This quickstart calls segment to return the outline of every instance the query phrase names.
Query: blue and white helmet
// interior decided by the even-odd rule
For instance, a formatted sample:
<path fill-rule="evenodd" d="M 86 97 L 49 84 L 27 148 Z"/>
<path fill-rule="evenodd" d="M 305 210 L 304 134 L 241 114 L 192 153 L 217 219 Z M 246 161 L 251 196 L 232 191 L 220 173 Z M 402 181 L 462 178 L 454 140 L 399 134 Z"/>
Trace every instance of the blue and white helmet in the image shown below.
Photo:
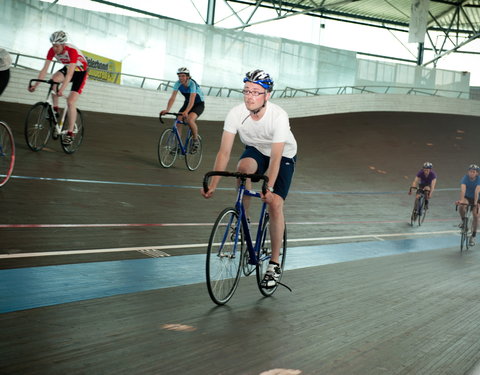
<path fill-rule="evenodd" d="M 65 44 L 67 41 L 67 34 L 63 31 L 57 31 L 53 33 L 52 34 L 50 37 L 50 42 L 53 44 Z"/>
<path fill-rule="evenodd" d="M 426 162 L 423 164 L 423 168 L 426 169 L 431 169 L 433 168 L 433 164 L 430 162 Z"/>
<path fill-rule="evenodd" d="M 258 84 L 264 88 L 269 92 L 271 92 L 273 88 L 274 83 L 269 74 L 259 69 L 258 69 L 247 72 L 243 82 L 251 82 L 257 84 Z"/>
<path fill-rule="evenodd" d="M 475 164 L 471 164 L 470 166 L 469 164 L 468 170 L 474 170 L 479 171 L 480 169 L 480 167 L 479 166 Z"/>

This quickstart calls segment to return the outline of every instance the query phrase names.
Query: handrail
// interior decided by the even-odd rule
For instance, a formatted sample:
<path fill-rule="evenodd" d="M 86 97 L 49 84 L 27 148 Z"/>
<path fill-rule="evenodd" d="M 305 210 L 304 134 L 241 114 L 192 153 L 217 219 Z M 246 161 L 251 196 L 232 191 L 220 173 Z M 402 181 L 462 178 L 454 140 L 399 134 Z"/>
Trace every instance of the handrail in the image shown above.
<path fill-rule="evenodd" d="M 339 86 L 315 88 L 300 88 L 286 87 L 282 89 L 277 89 L 272 91 L 272 98 L 286 98 L 328 95 L 369 94 L 401 94 L 412 95 L 433 96 L 468 99 L 470 98 L 470 92 L 419 87 L 405 86 L 381 85 L 346 85 L 344 86 Z M 115 76 L 114 82 L 125 86 L 143 88 L 161 91 L 166 91 L 172 88 L 176 81 L 142 76 L 119 72 L 110 72 L 94 68 L 89 68 L 90 71 L 99 71 L 106 72 Z M 242 93 L 241 88 L 231 88 L 216 86 L 200 85 L 206 96 L 227 97 L 242 98 Z M 45 61 L 45 58 L 12 52 L 9 53 L 16 56 L 12 60 L 12 66 L 27 69 L 33 69 L 39 65 L 34 63 L 26 64 L 25 61 L 22 65 L 19 59 L 32 59 L 38 61 Z M 58 62 L 54 62 L 51 68 L 51 73 L 55 72 Z"/>

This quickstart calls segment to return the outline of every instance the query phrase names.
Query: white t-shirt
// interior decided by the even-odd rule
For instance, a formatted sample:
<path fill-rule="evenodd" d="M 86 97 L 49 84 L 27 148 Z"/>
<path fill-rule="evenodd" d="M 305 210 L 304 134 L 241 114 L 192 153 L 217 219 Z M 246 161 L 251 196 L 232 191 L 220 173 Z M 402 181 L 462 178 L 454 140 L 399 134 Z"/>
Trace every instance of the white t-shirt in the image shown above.
<path fill-rule="evenodd" d="M 250 113 L 244 103 L 237 105 L 230 110 L 226 118 L 224 126 L 225 131 L 235 134 L 239 134 L 241 140 L 245 145 L 254 147 L 263 154 L 270 157 L 272 143 L 277 143 L 284 142 L 285 144 L 282 156 L 292 158 L 297 154 L 297 143 L 290 129 L 289 120 L 287 113 L 277 105 L 267 101 L 266 108 L 266 112 L 260 120 L 256 121 L 251 118 Z"/>

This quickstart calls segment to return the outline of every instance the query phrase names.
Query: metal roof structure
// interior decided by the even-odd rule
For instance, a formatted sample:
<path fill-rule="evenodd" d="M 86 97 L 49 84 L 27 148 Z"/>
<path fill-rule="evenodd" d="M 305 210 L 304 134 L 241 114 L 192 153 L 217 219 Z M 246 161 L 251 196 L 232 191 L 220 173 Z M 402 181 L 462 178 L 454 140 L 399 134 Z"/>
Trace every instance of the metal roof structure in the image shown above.
<path fill-rule="evenodd" d="M 407 61 L 421 65 L 435 64 L 442 57 L 454 52 L 480 54 L 476 51 L 468 51 L 464 47 L 474 40 L 480 37 L 480 0 L 208 0 L 205 24 L 216 25 L 215 14 L 217 3 L 222 2 L 228 6 L 235 18 L 239 21 L 239 25 L 233 28 L 243 30 L 260 23 L 270 22 L 298 15 L 304 15 L 386 29 L 394 31 L 408 32 L 411 19 L 412 7 L 417 6 L 421 3 L 429 7 L 424 42 L 418 44 L 418 54 L 416 60 L 407 60 L 389 56 L 369 55 L 391 59 Z M 92 1 L 133 11 L 160 18 L 168 18 L 161 15 L 123 5 L 115 1 L 101 0 L 90 0 Z M 259 9 L 270 9 L 275 16 L 271 18 L 258 20 L 257 14 Z M 424 51 L 432 51 L 434 58 L 429 61 L 424 62 Z M 239 6 L 243 7 L 241 14 L 238 10 Z M 194 6 L 194 1 L 190 0 Z"/>
<path fill-rule="evenodd" d="M 412 3 L 419 3 L 421 0 L 223 0 L 228 3 L 249 6 L 252 10 L 247 20 L 243 21 L 243 25 L 236 28 L 243 29 L 255 24 L 272 21 L 301 14 L 328 19 L 353 23 L 399 31 L 408 32 L 410 23 Z M 416 63 L 426 65 L 433 63 L 450 52 L 455 52 L 480 36 L 480 0 L 429 0 L 428 5 L 428 16 L 425 43 L 420 43 L 418 57 Z M 275 11 L 277 16 L 271 19 L 254 22 L 250 22 L 258 8 L 267 8 Z M 425 63 L 423 61 L 423 52 L 427 48 L 434 52 L 435 58 Z M 439 46 L 435 44 L 433 34 L 441 35 L 443 39 Z"/>

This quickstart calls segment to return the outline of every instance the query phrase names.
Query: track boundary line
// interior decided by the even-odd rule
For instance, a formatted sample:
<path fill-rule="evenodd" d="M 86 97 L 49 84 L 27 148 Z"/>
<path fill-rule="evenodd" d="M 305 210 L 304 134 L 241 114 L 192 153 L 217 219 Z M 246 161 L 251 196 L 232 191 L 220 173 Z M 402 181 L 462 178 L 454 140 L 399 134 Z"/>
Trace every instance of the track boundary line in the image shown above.
<path fill-rule="evenodd" d="M 31 257 L 51 256 L 88 254 L 109 253 L 129 252 L 136 251 L 158 251 L 190 248 L 207 247 L 209 243 L 202 243 L 200 244 L 189 244 L 173 245 L 151 246 L 131 247 L 121 248 L 99 249 L 81 250 L 57 251 L 30 253 L 0 254 L 0 259 L 9 259 Z M 443 234 L 458 234 L 458 230 L 448 230 L 444 231 L 423 232 L 409 233 L 398 233 L 376 234 L 355 235 L 345 236 L 320 237 L 310 238 L 288 239 L 288 243 L 292 243 L 316 241 L 320 242 L 325 241 L 339 240 L 358 239 L 370 238 L 380 240 L 383 238 L 387 238 L 407 236 L 423 236 Z"/>

